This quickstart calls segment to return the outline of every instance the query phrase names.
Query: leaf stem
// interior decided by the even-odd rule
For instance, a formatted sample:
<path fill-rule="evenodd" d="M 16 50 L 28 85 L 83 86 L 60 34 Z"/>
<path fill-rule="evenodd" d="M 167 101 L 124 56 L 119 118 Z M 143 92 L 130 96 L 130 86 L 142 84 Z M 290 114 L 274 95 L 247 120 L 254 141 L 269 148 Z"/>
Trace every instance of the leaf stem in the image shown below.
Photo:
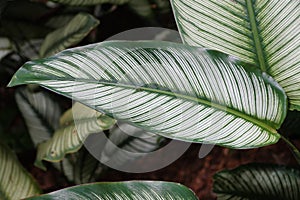
<path fill-rule="evenodd" d="M 293 143 L 283 136 L 281 134 L 281 139 L 286 143 L 291 150 L 295 158 L 299 165 L 300 165 L 300 152 L 297 148 Z"/>

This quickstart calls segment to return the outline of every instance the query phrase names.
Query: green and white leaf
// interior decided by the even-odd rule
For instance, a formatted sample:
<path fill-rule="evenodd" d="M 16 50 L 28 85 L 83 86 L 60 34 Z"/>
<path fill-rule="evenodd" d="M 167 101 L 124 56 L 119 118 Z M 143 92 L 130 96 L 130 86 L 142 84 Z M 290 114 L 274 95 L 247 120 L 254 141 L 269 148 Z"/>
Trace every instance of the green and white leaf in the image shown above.
<path fill-rule="evenodd" d="M 295 169 L 273 165 L 255 164 L 250 164 L 248 165 L 244 165 L 232 170 L 225 170 L 218 173 L 214 175 L 214 183 L 213 187 L 214 192 L 218 194 L 218 199 L 223 200 L 227 199 L 252 200 L 272 200 L 276 199 L 281 200 L 296 200 L 300 199 L 300 171 Z"/>
<path fill-rule="evenodd" d="M 131 123 L 133 125 L 163 136 L 180 140 L 196 142 L 213 143 L 234 148 L 252 148 L 276 143 L 280 137 L 276 130 L 280 127 L 286 115 L 287 103 L 284 91 L 271 77 L 257 69 L 220 52 L 174 43 L 157 41 L 131 42 L 111 41 L 72 49 L 64 51 L 52 57 L 26 63 L 13 77 L 9 86 L 13 86 L 22 84 L 35 83 L 101 111 L 119 120 Z"/>
<path fill-rule="evenodd" d="M 40 57 L 44 57 L 52 55 L 69 47 L 76 44 L 82 40 L 87 34 L 99 24 L 99 21 L 91 15 L 86 13 L 79 13 L 66 25 L 65 26 L 54 31 L 48 34 L 43 43 L 40 49 Z"/>
<path fill-rule="evenodd" d="M 243 61 L 248 62 L 260 67 L 264 71 L 271 75 L 285 90 L 289 99 L 290 105 L 290 109 L 295 109 L 300 110 L 300 64 L 299 60 L 300 54 L 300 31 L 299 27 L 300 21 L 300 1 L 287 0 L 283 1 L 273 0 L 184 0 L 171 0 L 177 24 L 183 40 L 186 44 L 216 49 L 239 58 Z"/>
<path fill-rule="evenodd" d="M 102 199 L 104 200 L 119 199 L 142 200 L 140 199 L 167 200 L 181 199 L 190 200 L 196 200 L 198 199 L 192 191 L 186 187 L 177 183 L 154 181 L 131 181 L 129 182 L 101 183 L 87 184 L 64 189 L 44 195 L 30 198 L 27 200 L 50 200 L 73 199 Z"/>
<path fill-rule="evenodd" d="M 38 151 L 36 160 L 35 165 L 43 169 L 45 169 L 44 165 L 42 164 L 42 160 L 53 162 L 58 162 L 64 158 L 65 154 L 77 152 L 82 146 L 84 139 L 90 134 L 99 132 L 110 128 L 115 122 L 115 120 L 105 115 L 76 102 L 73 107 L 69 110 L 64 113 L 60 120 L 60 128 L 56 130 L 52 138 L 46 142 L 42 143 L 38 147 Z"/>
<path fill-rule="evenodd" d="M 0 195 L 0 199 L 9 200 L 21 199 L 39 194 L 41 192 L 36 182 L 31 176 L 22 166 L 19 162 L 16 156 L 9 148 L 4 145 L 0 143 Z"/>
<path fill-rule="evenodd" d="M 53 134 L 55 129 L 59 127 L 59 118 L 61 114 L 61 111 L 58 103 L 53 100 L 47 93 L 43 91 L 35 92 L 30 91 L 27 87 L 22 87 L 17 90 L 15 94 L 16 101 L 25 121 L 29 131 L 29 133 L 34 144 L 36 147 L 40 143 L 49 139 L 50 139 Z"/>
<path fill-rule="evenodd" d="M 53 2 L 62 3 L 60 4 L 65 4 L 73 6 L 88 6 L 102 4 L 107 3 L 121 5 L 126 3 L 130 1 L 131 0 L 52 0 Z"/>
<path fill-rule="evenodd" d="M 109 131 L 108 142 L 105 144 L 104 149 L 101 155 L 101 162 L 104 163 L 107 161 L 114 166 L 123 166 L 132 161 L 143 157 L 147 153 L 149 153 L 159 149 L 164 138 L 158 135 L 151 133 L 145 131 L 145 130 L 138 128 L 126 123 L 119 122 L 113 126 Z"/>

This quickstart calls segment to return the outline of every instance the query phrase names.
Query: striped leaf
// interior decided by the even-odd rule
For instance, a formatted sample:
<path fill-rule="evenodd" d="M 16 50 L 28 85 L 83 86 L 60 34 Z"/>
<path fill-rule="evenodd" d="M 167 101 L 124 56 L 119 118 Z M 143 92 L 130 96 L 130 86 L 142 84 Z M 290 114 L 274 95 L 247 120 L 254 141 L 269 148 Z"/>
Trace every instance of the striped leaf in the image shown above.
<path fill-rule="evenodd" d="M 218 194 L 218 199 L 222 200 L 228 199 L 251 200 L 275 200 L 300 200 L 300 172 L 299 170 L 283 167 L 273 165 L 253 164 L 248 164 L 250 165 L 241 166 L 233 170 L 229 170 L 222 171 L 214 175 L 214 192 Z"/>
<path fill-rule="evenodd" d="M 69 47 L 76 44 L 82 40 L 87 34 L 99 24 L 99 21 L 91 15 L 86 13 L 79 13 L 66 25 L 65 26 L 54 31 L 48 34 L 43 43 L 40 49 L 40 57 L 44 57 L 52 55 Z"/>
<path fill-rule="evenodd" d="M 88 6 L 102 4 L 107 3 L 120 5 L 126 3 L 131 0 L 52 0 L 53 2 L 62 3 L 60 4 L 65 4 L 73 6 Z"/>
<path fill-rule="evenodd" d="M 99 161 L 90 154 L 89 153 L 85 148 L 81 148 L 78 152 L 66 155 L 62 161 L 58 162 L 53 162 L 54 167 L 61 171 L 68 180 L 70 182 L 77 184 L 81 184 L 88 183 L 96 181 L 97 178 L 99 178 L 99 175 L 103 173 L 103 171 L 107 169 L 107 167 L 99 162 Z"/>
<path fill-rule="evenodd" d="M 42 164 L 42 160 L 53 162 L 58 162 L 64 158 L 65 154 L 77 152 L 82 146 L 84 139 L 90 134 L 99 132 L 110 128 L 116 121 L 107 116 L 76 102 L 72 108 L 64 113 L 60 120 L 60 128 L 56 130 L 52 138 L 46 142 L 42 143 L 38 146 L 38 151 L 36 160 L 35 165 L 43 169 L 45 169 L 44 165 Z"/>
<path fill-rule="evenodd" d="M 133 161 L 143 157 L 147 153 L 149 153 L 159 149 L 164 138 L 158 135 L 144 131 L 143 129 L 137 128 L 133 126 L 126 123 L 119 122 L 119 123 L 113 126 L 109 131 L 109 137 L 108 135 L 109 142 L 107 142 L 101 155 L 101 162 L 106 164 L 106 161 L 109 161 L 110 165 L 117 166 L 123 166 Z"/>
<path fill-rule="evenodd" d="M 50 139 L 53 134 L 55 129 L 58 128 L 59 122 L 59 118 L 61 114 L 61 111 L 58 103 L 53 100 L 46 92 L 42 91 L 38 92 L 34 92 L 30 91 L 27 87 L 23 87 L 18 89 L 15 94 L 16 101 L 25 121 L 29 131 L 29 133 L 34 144 L 36 147 L 40 143 L 49 139 Z"/>
<path fill-rule="evenodd" d="M 281 88 L 271 77 L 257 69 L 220 52 L 208 50 L 176 43 L 156 41 L 130 42 L 111 41 L 67 50 L 49 58 L 28 62 L 15 74 L 9 85 L 13 86 L 21 84 L 35 83 L 101 111 L 113 117 L 149 131 L 167 137 L 185 141 L 213 143 L 234 148 L 252 148 L 271 144 L 276 142 L 280 137 L 276 130 L 280 127 L 286 115 L 287 106 L 285 93 Z"/>
<path fill-rule="evenodd" d="M 37 184 L 27 171 L 22 167 L 18 160 L 16 156 L 9 148 L 5 146 L 0 143 L 0 195 L 0 199 L 7 200 L 12 200 L 21 199 L 35 195 L 39 194 L 40 190 Z"/>
<path fill-rule="evenodd" d="M 190 45 L 216 49 L 239 58 L 243 61 L 254 64 L 269 74 L 283 87 L 286 92 L 290 102 L 290 110 L 296 109 L 300 111 L 300 63 L 298 58 L 300 57 L 300 31 L 299 27 L 300 21 L 300 1 L 294 0 L 285 0 L 283 1 L 273 0 L 178 0 L 171 0 L 178 27 L 184 42 Z"/>
<path fill-rule="evenodd" d="M 197 198 L 193 192 L 189 189 L 182 185 L 175 183 L 155 181 L 132 181 L 128 182 L 102 183 L 87 184 L 64 189 L 44 195 L 30 198 L 27 200 L 50 200 L 73 199 L 99 199 L 106 200 L 119 199 L 142 200 L 140 199 L 167 200 L 181 199 L 190 200 L 197 200 Z"/>
<path fill-rule="evenodd" d="M 95 181 L 99 176 L 107 167 L 99 162 L 99 161 L 90 154 L 89 153 L 85 148 L 83 148 L 75 155 L 76 157 L 76 161 L 72 167 L 74 167 L 69 169 L 65 169 L 65 171 L 73 170 L 74 174 L 73 180 L 75 184 L 79 184 L 88 183 Z"/>

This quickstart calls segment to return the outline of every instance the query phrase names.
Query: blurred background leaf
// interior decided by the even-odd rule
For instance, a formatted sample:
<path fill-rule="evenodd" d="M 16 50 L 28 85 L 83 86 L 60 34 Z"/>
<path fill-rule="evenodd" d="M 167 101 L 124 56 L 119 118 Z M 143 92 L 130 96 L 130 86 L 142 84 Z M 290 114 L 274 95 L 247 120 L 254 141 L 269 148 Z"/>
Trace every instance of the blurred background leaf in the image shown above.
<path fill-rule="evenodd" d="M 82 40 L 87 34 L 99 24 L 99 21 L 91 15 L 86 13 L 79 13 L 70 21 L 67 24 L 60 28 L 48 34 L 45 39 L 40 49 L 40 57 L 45 57 L 50 56 L 71 46 L 76 44 Z"/>
<path fill-rule="evenodd" d="M 35 181 L 31 176 L 22 166 L 19 162 L 16 156 L 7 146 L 0 143 L 0 195 L 0 199 L 11 200 L 21 199 L 35 195 L 40 194 L 41 190 Z"/>

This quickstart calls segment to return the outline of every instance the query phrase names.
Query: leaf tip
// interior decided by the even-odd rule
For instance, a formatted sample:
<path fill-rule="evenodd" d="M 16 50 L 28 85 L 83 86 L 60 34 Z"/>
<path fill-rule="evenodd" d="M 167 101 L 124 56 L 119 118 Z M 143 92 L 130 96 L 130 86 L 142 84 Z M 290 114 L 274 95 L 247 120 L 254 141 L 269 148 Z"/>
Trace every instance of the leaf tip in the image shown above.
<path fill-rule="evenodd" d="M 15 74 L 7 85 L 7 87 L 12 87 L 23 84 L 21 83 L 16 75 Z"/>

